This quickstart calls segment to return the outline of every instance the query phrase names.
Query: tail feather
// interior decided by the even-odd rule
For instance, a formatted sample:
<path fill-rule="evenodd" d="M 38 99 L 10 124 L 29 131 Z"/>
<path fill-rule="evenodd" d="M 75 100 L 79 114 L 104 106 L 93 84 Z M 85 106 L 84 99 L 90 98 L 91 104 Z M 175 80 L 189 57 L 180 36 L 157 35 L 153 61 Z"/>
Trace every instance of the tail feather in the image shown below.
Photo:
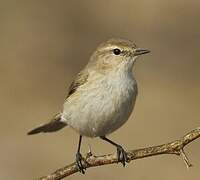
<path fill-rule="evenodd" d="M 35 128 L 27 133 L 29 135 L 31 135 L 43 132 L 44 133 L 50 132 L 54 132 L 59 130 L 66 126 L 67 124 L 61 121 L 61 113 L 57 113 L 59 114 L 56 114 L 50 122 L 42 125 L 38 127 Z"/>

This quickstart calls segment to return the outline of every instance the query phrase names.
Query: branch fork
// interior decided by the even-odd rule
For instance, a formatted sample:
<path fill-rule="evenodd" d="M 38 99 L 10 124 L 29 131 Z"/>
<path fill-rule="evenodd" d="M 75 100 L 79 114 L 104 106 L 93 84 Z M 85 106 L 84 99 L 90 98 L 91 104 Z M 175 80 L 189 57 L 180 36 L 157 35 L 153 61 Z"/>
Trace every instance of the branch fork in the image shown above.
<path fill-rule="evenodd" d="M 163 154 L 174 154 L 180 156 L 183 160 L 186 165 L 187 168 L 191 167 L 192 165 L 189 160 L 184 150 L 185 146 L 192 142 L 196 139 L 200 137 L 200 127 L 197 128 L 191 131 L 179 139 L 165 144 L 138 149 L 132 150 L 127 151 L 128 157 L 128 162 L 130 162 L 134 160 Z M 117 154 L 115 154 L 117 153 L 98 156 L 93 155 L 91 151 L 91 149 L 86 155 L 84 159 L 83 166 L 87 169 L 91 167 L 101 166 L 104 165 L 118 163 Z M 78 172 L 78 170 L 75 163 L 74 163 L 67 165 L 46 176 L 44 176 L 37 179 L 39 180 L 59 180 Z"/>

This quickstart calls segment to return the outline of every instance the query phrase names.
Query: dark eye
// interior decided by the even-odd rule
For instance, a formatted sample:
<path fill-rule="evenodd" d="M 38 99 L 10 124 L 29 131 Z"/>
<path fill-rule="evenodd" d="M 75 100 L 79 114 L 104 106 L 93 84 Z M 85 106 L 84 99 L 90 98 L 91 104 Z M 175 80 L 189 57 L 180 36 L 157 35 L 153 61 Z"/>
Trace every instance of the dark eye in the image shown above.
<path fill-rule="evenodd" d="M 113 52 L 116 56 L 117 55 L 121 54 L 121 50 L 117 48 L 115 48 L 114 50 L 113 48 Z"/>

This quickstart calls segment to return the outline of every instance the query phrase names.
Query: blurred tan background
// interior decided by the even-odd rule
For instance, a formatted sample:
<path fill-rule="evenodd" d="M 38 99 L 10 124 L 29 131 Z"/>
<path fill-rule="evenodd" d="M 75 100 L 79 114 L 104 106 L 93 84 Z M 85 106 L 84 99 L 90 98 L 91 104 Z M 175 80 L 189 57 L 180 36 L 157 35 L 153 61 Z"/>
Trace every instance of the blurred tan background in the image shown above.
<path fill-rule="evenodd" d="M 138 148 L 167 142 L 177 138 L 194 128 L 200 126 L 200 20 L 200 0 L 194 0 L 187 1 L 177 0 L 162 1 L 158 0 L 142 0 L 138 1 L 132 0 L 96 0 L 72 1 L 66 0 L 54 1 L 50 0 L 34 1 L 20 0 L 22 1 L 0 0 L 0 80 L 1 84 L 0 93 L 1 99 L 0 103 L 1 115 L 0 138 L 0 180 L 23 180 L 32 179 L 49 173 L 73 161 L 78 141 L 78 135 L 72 130 L 67 128 L 58 133 L 41 135 L 28 137 L 26 134 L 28 130 L 46 121 L 55 113 L 60 110 L 69 85 L 75 75 L 86 63 L 91 53 L 99 43 L 111 37 L 120 37 L 132 40 L 141 47 L 150 49 L 152 53 L 142 57 L 138 60 L 134 70 L 135 75 L 139 84 L 139 94 L 134 112 L 128 123 L 110 137 L 128 149 Z M 94 179 L 99 180 L 103 178 L 119 180 L 123 178 L 129 180 L 153 180 L 157 179 L 168 180 L 196 180 L 200 178 L 200 141 L 199 139 L 186 148 L 192 163 L 196 166 L 187 170 L 182 160 L 178 157 L 170 155 L 161 156 L 135 161 L 124 168 L 119 165 L 113 165 L 89 169 L 84 176 L 80 174 L 76 174 L 68 179 Z M 93 152 L 97 155 L 116 151 L 113 147 L 108 144 L 97 139 L 89 140 L 85 139 L 82 148 L 83 154 L 88 151 L 88 143 L 91 144 Z"/>

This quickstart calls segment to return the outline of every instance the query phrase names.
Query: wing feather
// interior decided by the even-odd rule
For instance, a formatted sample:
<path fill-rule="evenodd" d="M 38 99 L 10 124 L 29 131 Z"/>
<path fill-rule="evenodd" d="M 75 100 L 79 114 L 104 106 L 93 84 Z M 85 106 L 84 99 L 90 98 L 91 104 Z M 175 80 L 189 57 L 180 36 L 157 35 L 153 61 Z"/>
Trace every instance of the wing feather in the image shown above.
<path fill-rule="evenodd" d="M 71 84 L 69 88 L 68 94 L 66 98 L 66 99 L 73 94 L 74 94 L 79 87 L 86 83 L 89 75 L 89 73 L 85 71 L 81 71 L 81 72 L 77 74 L 76 78 L 74 80 Z"/>

